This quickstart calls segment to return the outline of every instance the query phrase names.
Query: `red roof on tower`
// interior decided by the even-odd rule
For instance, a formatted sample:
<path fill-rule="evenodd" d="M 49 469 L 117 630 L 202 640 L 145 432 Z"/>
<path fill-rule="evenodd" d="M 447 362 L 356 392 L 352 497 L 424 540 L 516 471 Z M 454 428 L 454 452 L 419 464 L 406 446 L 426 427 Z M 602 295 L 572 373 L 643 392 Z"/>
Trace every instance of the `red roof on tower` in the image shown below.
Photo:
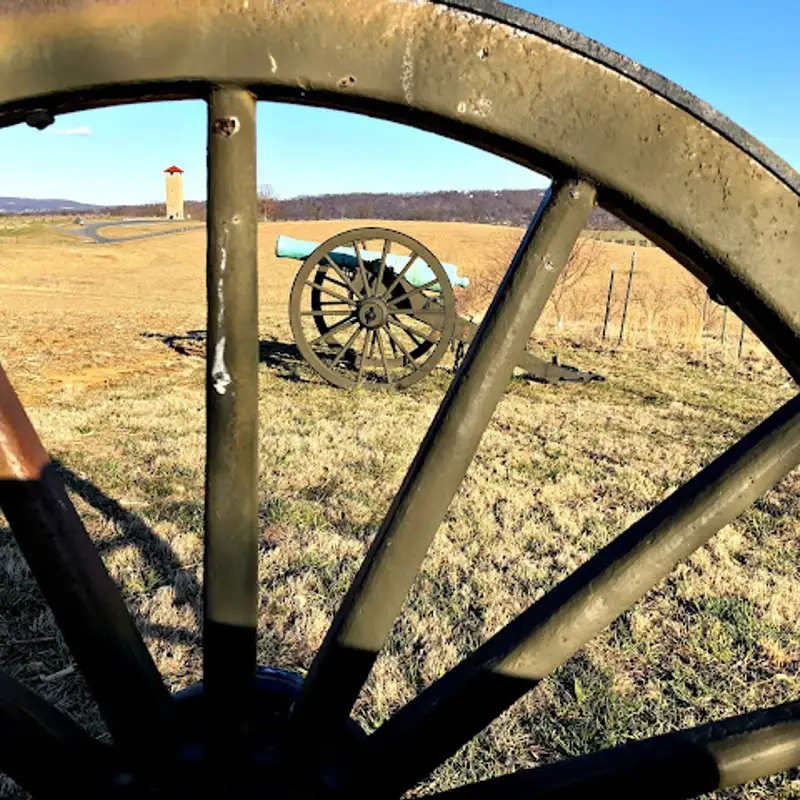
<path fill-rule="evenodd" d="M 178 173 L 184 173 L 184 170 L 183 170 L 178 167 L 174 165 L 164 170 L 165 173 L 175 174 Z"/>

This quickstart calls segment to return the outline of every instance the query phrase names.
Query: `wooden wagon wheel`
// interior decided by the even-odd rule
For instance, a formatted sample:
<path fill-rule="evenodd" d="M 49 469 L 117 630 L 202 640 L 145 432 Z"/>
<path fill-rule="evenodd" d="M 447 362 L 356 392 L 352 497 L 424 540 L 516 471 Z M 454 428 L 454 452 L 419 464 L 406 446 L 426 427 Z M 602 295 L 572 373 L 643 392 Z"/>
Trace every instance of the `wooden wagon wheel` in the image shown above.
<path fill-rule="evenodd" d="M 311 289 L 311 311 L 320 312 L 327 307 L 338 305 L 322 292 L 321 287 L 325 281 L 330 279 L 328 273 L 332 268 L 324 260 L 318 265 L 314 275 L 313 282 L 319 284 Z M 425 355 L 435 344 L 439 336 L 433 337 L 430 332 L 432 326 L 425 326 L 424 338 L 419 342 L 416 329 L 411 332 L 414 337 L 410 354 L 411 359 L 418 359 Z M 317 313 L 312 316 L 318 333 L 322 335 L 329 335 L 329 341 L 338 341 L 335 332 L 331 333 L 332 325 L 342 320 L 338 318 L 326 319 L 325 315 Z M 399 297 L 404 293 L 404 289 L 400 282 L 392 287 L 394 272 L 384 270 L 382 283 L 386 291 L 390 291 L 395 298 Z M 348 299 L 358 300 L 350 287 L 345 286 Z M 334 285 L 342 288 L 340 281 L 332 272 Z M 407 300 L 404 304 L 409 309 L 411 305 Z M 397 349 L 396 344 L 393 349 Z"/>
<path fill-rule="evenodd" d="M 324 242 L 305 260 L 296 277 L 290 294 L 289 313 L 294 337 L 300 352 L 317 373 L 333 384 L 342 387 L 360 385 L 405 388 L 426 377 L 445 354 L 452 338 L 455 322 L 455 300 L 451 283 L 439 260 L 423 245 L 407 235 L 384 228 L 360 228 L 340 233 Z M 412 284 L 407 276 L 419 273 L 420 267 L 425 268 L 424 278 Z"/>
<path fill-rule="evenodd" d="M 205 97 L 209 106 L 208 341 L 208 415 L 203 686 L 171 697 L 7 380 L 0 380 L 0 503 L 108 725 L 114 744 L 92 742 L 72 721 L 8 676 L 0 677 L 0 766 L 37 796 L 261 796 L 261 787 L 285 798 L 398 798 L 591 638 L 796 464 L 800 458 L 800 398 L 791 400 L 366 738 L 350 720 L 351 709 L 466 469 L 520 352 L 590 212 L 598 202 L 658 243 L 717 291 L 773 351 L 796 379 L 800 374 L 800 180 L 787 165 L 709 107 L 647 70 L 563 28 L 490 0 L 452 0 L 448 4 L 367 0 L 272 3 L 202 0 L 178 5 L 150 0 L 34 0 L 0 5 L 0 127 L 26 121 L 43 128 L 59 113 L 136 100 Z M 255 666 L 257 594 L 257 367 L 255 99 L 315 104 L 362 112 L 448 135 L 552 175 L 553 187 L 538 212 L 305 679 Z M 796 766 L 800 744 L 800 704 L 788 704 L 439 794 L 457 798 L 686 797 Z M 380 42 L 380 47 L 342 47 L 341 42 Z"/>

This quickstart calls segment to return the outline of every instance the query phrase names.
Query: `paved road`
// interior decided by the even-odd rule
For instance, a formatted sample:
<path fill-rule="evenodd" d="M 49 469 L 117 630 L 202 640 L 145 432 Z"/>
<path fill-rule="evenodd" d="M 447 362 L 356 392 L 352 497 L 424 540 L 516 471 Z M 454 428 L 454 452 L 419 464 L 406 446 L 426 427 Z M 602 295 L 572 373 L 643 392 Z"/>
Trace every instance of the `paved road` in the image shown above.
<path fill-rule="evenodd" d="M 60 231 L 83 238 L 89 238 L 100 244 L 124 242 L 145 239 L 196 230 L 203 228 L 204 224 L 199 222 L 189 223 L 180 227 L 174 227 L 177 221 L 160 218 L 141 218 L 118 221 L 100 221 L 87 224 L 82 227 L 77 227 L 56 226 Z M 101 229 L 120 227 L 162 225 L 174 226 L 166 230 L 137 234 L 127 237 L 109 237 L 99 233 Z"/>

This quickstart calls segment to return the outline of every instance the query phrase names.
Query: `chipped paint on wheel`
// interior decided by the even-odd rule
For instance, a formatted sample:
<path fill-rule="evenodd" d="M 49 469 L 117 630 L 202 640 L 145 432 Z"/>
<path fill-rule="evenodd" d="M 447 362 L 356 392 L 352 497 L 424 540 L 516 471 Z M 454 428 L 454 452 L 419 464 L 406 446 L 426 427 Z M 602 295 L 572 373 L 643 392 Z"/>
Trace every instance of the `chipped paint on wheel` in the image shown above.
<path fill-rule="evenodd" d="M 213 386 L 216 392 L 221 395 L 226 394 L 227 387 L 231 384 L 232 380 L 225 363 L 225 347 L 226 337 L 222 335 L 215 346 L 212 373 Z"/>

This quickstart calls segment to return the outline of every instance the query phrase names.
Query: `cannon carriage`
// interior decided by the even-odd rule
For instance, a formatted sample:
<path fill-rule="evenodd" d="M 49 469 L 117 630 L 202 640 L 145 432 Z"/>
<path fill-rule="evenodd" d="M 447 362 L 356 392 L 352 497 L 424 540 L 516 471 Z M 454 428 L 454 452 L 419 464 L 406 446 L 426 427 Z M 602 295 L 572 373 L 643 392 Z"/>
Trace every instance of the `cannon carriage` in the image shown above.
<path fill-rule="evenodd" d="M 404 233 L 380 227 L 367 227 L 342 232 L 321 243 L 302 241 L 283 236 L 276 238 L 275 255 L 302 261 L 290 294 L 289 315 L 295 342 L 305 360 L 322 378 L 339 387 L 365 386 L 405 388 L 427 377 L 451 349 L 454 354 L 454 366 L 458 365 L 479 326 L 456 313 L 455 292 L 469 286 L 469 279 L 453 264 L 442 263 L 427 247 Z M 515 363 L 532 379 L 548 383 L 581 383 L 604 379 L 600 375 L 543 360 L 522 348 Z"/>

